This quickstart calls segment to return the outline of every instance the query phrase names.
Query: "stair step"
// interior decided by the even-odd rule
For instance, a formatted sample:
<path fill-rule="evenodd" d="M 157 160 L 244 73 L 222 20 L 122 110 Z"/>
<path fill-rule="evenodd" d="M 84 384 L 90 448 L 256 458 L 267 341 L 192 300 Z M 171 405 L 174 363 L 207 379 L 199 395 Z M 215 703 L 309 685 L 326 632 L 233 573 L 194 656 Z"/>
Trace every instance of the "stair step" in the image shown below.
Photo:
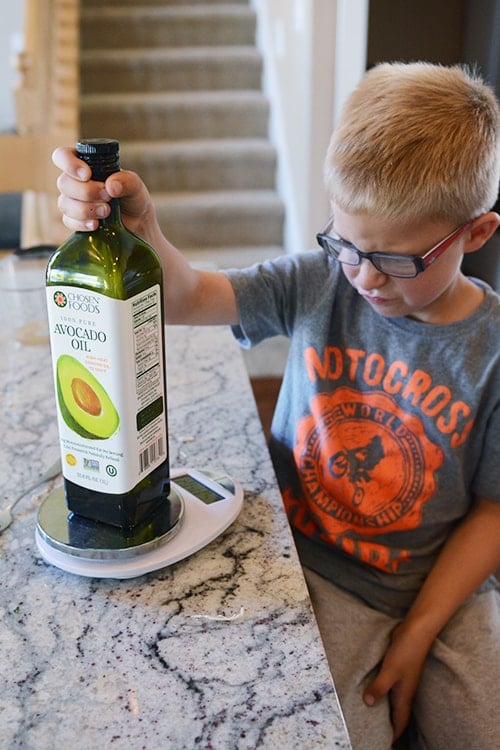
<path fill-rule="evenodd" d="M 190 138 L 267 137 L 269 108 L 267 99 L 259 92 L 244 91 L 230 92 L 219 92 L 102 94 L 85 95 L 81 97 L 80 116 L 80 129 L 82 137 L 101 137 L 107 134 L 120 140 L 155 139 L 177 140 Z"/>
<path fill-rule="evenodd" d="M 80 84 L 82 94 L 121 91 L 167 91 L 229 89 L 259 89 L 261 85 L 262 57 L 253 46 L 231 46 L 227 47 L 193 47 L 170 49 L 131 49 L 82 51 L 80 58 Z"/>
<path fill-rule="evenodd" d="M 275 183 L 276 151 L 269 141 L 264 139 L 212 139 L 208 140 L 179 141 L 175 142 L 155 141 L 120 142 L 121 162 L 124 168 L 137 172 L 152 191 L 184 191 L 272 189 Z"/>
<path fill-rule="evenodd" d="M 83 8 L 81 12 L 80 33 L 81 49 L 100 49 L 170 47 L 195 46 L 250 45 L 254 43 L 256 26 L 256 13 L 246 5 L 220 4 L 213 5 L 171 6 L 139 6 Z"/>
<path fill-rule="evenodd" d="M 156 207 L 160 227 L 171 242 L 181 249 L 186 248 L 207 248 L 245 246 L 276 246 L 281 244 L 282 238 L 284 211 L 282 202 L 274 190 L 260 191 L 229 191 L 178 194 L 166 193 L 153 193 L 152 197 Z"/>
<path fill-rule="evenodd" d="M 146 0 L 146 2 L 143 0 L 107 0 L 106 6 L 143 6 L 168 5 L 175 6 L 179 5 L 181 6 L 185 4 L 187 0 Z M 219 5 L 223 4 L 232 5 L 248 5 L 248 0 L 189 0 L 190 5 L 208 5 L 215 4 Z M 102 8 L 102 0 L 80 0 L 82 7 L 89 7 Z"/>
<path fill-rule="evenodd" d="M 211 267 L 243 266 L 282 254 L 284 205 L 275 189 L 276 151 L 268 139 L 269 103 L 261 90 L 262 58 L 255 46 L 256 12 L 249 0 L 106 0 L 81 0 L 80 43 L 80 136 L 85 137 L 109 136 L 120 139 L 122 166 L 138 172 L 150 189 L 163 233 L 193 262 Z"/>
<path fill-rule="evenodd" d="M 239 246 L 200 248 L 195 248 L 183 247 L 182 253 L 190 263 L 195 265 L 200 268 L 212 269 L 221 268 L 242 268 L 271 259 L 276 258 L 284 254 L 282 245 L 275 245 L 269 246 L 263 245 L 261 246 Z"/>

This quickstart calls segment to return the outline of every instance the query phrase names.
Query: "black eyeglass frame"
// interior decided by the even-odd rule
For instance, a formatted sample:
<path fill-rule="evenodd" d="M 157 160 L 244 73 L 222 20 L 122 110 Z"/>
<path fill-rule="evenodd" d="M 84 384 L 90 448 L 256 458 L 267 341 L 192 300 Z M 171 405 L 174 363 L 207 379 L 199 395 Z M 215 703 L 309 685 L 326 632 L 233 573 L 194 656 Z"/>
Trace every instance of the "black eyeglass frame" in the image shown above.
<path fill-rule="evenodd" d="M 324 229 L 316 235 L 316 239 L 321 248 L 333 258 L 341 263 L 352 266 L 359 266 L 362 259 L 368 259 L 381 274 L 398 278 L 413 278 L 431 266 L 444 251 L 450 247 L 453 243 L 471 224 L 473 220 L 469 220 L 450 233 L 422 256 L 412 255 L 402 255 L 380 252 L 364 252 L 360 250 L 351 243 L 337 235 L 333 236 L 328 233 L 332 231 L 334 218 L 330 217 Z M 411 262 L 414 271 L 408 274 L 388 273 L 377 264 L 385 259 L 389 261 L 396 261 L 400 260 L 406 263 Z M 338 259 L 343 248 L 357 255 L 357 263 Z M 337 243 L 341 247 L 337 248 L 330 241 Z"/>

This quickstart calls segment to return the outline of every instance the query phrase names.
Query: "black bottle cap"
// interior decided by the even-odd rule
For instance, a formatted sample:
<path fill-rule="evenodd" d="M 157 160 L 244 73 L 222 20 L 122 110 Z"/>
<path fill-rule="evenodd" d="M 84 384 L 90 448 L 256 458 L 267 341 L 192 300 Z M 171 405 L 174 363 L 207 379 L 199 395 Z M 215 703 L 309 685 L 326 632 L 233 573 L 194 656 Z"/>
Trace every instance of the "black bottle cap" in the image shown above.
<path fill-rule="evenodd" d="M 79 158 L 88 163 L 92 170 L 92 175 L 93 179 L 103 181 L 111 174 L 120 170 L 119 155 L 119 143 L 116 139 L 96 138 L 94 139 L 81 139 L 76 144 L 76 151 Z"/>

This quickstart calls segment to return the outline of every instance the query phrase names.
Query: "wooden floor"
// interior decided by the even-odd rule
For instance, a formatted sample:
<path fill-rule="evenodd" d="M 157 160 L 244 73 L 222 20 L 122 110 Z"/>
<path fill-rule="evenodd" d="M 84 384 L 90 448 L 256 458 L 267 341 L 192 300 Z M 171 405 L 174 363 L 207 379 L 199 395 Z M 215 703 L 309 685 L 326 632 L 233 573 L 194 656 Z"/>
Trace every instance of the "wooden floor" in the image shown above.
<path fill-rule="evenodd" d="M 281 384 L 281 378 L 274 377 L 268 378 L 262 378 L 251 378 L 251 383 L 259 414 L 262 423 L 265 436 L 267 440 L 269 439 L 270 429 L 273 414 L 278 394 Z"/>

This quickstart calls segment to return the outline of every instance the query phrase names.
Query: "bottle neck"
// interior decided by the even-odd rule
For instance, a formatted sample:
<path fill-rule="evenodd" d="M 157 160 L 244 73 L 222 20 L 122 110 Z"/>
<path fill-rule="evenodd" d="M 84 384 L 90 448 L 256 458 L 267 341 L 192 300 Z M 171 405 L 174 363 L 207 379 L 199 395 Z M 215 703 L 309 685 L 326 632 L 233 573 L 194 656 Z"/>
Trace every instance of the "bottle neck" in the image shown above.
<path fill-rule="evenodd" d="M 83 139 L 78 141 L 76 145 L 76 150 L 78 157 L 90 167 L 93 180 L 105 183 L 107 178 L 120 170 L 119 153 L 119 143 L 114 139 L 99 138 L 97 139 Z M 110 214 L 107 218 L 99 220 L 99 226 L 104 227 L 117 224 L 121 224 L 120 207 L 118 199 L 112 199 L 110 202 Z"/>
<path fill-rule="evenodd" d="M 112 198 L 109 203 L 110 209 L 110 214 L 105 218 L 99 220 L 99 226 L 104 228 L 105 227 L 109 227 L 115 225 L 121 225 L 121 214 L 120 203 L 118 198 Z"/>

